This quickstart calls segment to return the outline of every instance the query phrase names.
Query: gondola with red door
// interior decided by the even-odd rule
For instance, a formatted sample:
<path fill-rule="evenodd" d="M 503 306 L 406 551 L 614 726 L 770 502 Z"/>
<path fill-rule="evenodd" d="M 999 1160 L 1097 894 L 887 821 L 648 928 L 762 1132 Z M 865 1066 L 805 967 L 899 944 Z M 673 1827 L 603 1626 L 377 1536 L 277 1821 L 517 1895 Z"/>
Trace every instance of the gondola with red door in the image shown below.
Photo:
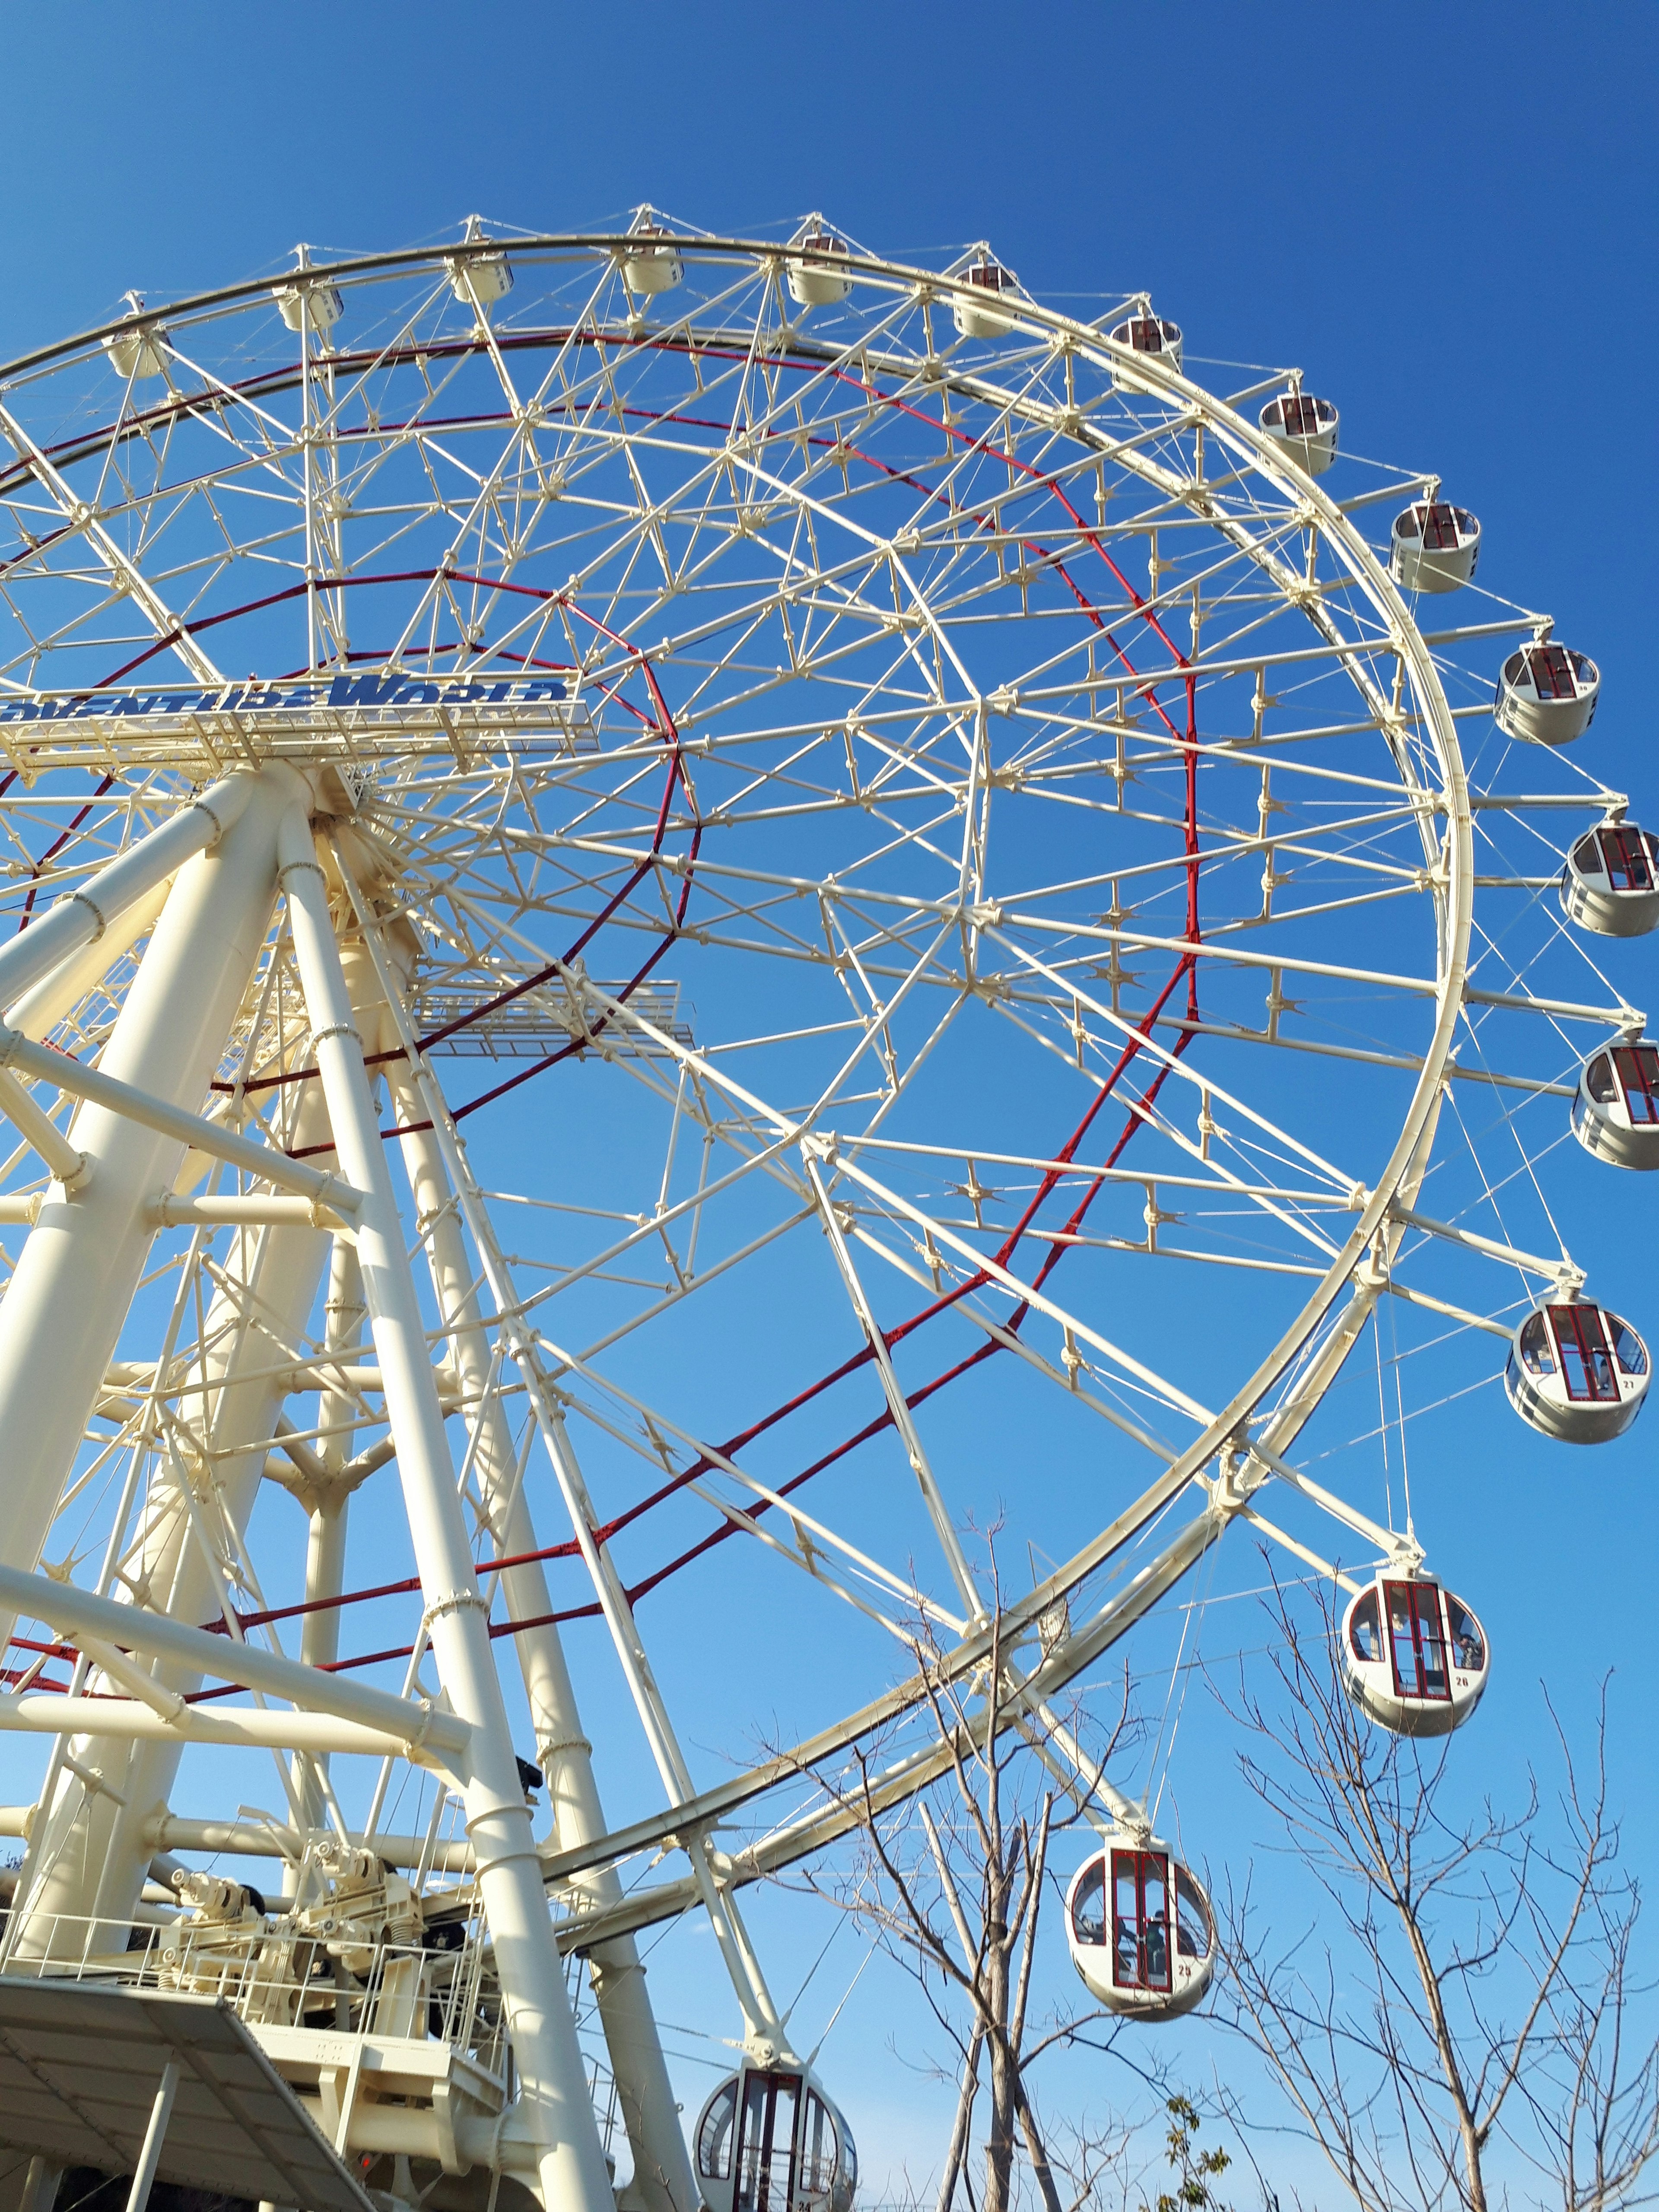
<path fill-rule="evenodd" d="M 1552 1437 L 1583 1444 L 1606 1441 L 1627 1431 L 1639 1413 L 1651 1379 L 1649 1350 L 1638 1333 L 1617 1315 L 1587 1300 L 1562 1298 L 1540 1304 L 1516 1328 L 1505 1373 L 1505 1387 L 1511 1403 L 1529 1424 Z"/>
<path fill-rule="evenodd" d="M 1069 1886 L 1066 1908 L 1066 1935 L 1073 1963 L 1085 1984 L 1105 2009 L 1152 2022 L 1178 2017 L 1200 2002 L 1212 1978 L 1215 1962 L 1213 1917 L 1208 1899 L 1194 1875 L 1156 1838 L 1124 1832 L 1083 1863 Z"/>
<path fill-rule="evenodd" d="M 712 2094 L 699 2118 L 693 2143 L 697 2179 L 708 2212 L 850 2212 L 859 2177 L 856 2147 L 847 2121 L 809 2069 L 790 2060 L 762 2066 L 745 2055 L 738 2069 Z"/>
<path fill-rule="evenodd" d="M 1385 1570 L 1350 1601 L 1340 1627 L 1340 1649 L 1343 1687 L 1369 1717 L 1395 1734 L 1419 1737 L 1448 1734 L 1469 1718 L 1484 1692 L 1489 1674 L 1489 1648 L 1485 1631 L 1470 1607 L 1431 1577 Z"/>

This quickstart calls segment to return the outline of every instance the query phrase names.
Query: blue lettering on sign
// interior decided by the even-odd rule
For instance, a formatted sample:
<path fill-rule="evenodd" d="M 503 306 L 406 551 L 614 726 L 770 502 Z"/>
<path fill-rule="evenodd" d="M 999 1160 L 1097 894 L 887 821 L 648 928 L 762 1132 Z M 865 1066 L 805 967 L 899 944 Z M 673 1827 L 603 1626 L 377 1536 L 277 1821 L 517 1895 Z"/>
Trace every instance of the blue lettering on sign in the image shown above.
<path fill-rule="evenodd" d="M 447 703 L 514 705 L 557 704 L 575 708 L 562 675 L 523 676 L 491 681 L 468 680 L 455 683 L 397 675 L 351 674 L 286 685 L 230 684 L 205 689 L 127 692 L 99 691 L 68 696 L 0 696 L 0 723 L 234 712 L 244 707 L 295 711 L 325 704 L 330 708 L 369 708 Z"/>
<path fill-rule="evenodd" d="M 395 684 L 371 676 L 336 678 L 330 684 L 327 703 L 331 706 L 375 705 L 390 702 Z"/>
<path fill-rule="evenodd" d="M 523 680 L 511 678 L 492 684 L 471 682 L 461 684 L 446 694 L 447 700 L 451 703 L 504 702 L 514 694 L 515 684 Z"/>

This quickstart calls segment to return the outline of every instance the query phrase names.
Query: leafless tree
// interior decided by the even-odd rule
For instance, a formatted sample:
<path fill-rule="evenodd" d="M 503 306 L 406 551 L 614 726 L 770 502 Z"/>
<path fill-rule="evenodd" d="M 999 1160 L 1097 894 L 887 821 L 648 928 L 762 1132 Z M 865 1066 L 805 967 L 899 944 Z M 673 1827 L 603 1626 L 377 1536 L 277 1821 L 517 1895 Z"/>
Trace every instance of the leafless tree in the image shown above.
<path fill-rule="evenodd" d="M 1067 2045 L 1111 2050 L 1118 2029 L 1101 2010 L 1039 2005 L 1034 1997 L 1038 1938 L 1054 1840 L 1085 1817 L 1108 1761 L 1122 1747 L 1129 1725 L 1127 1692 L 1084 1775 L 1067 1755 L 1085 1724 L 1079 1712 L 1060 1718 L 1033 1709 L 1021 1692 L 1022 1674 L 994 1626 L 985 1665 L 967 1685 L 951 1679 L 926 1613 L 913 1629 L 925 1715 L 945 1755 L 940 1779 L 929 1791 L 892 1803 L 883 1778 L 891 1746 L 880 1741 L 854 1747 L 848 1768 L 812 1778 L 845 1815 L 856 1843 L 842 1871 L 801 1876 L 814 1893 L 853 1915 L 916 1978 L 957 2060 L 959 2097 L 938 2193 L 938 2212 L 951 2212 L 961 2193 L 972 2212 L 1007 2212 L 1013 2198 L 1017 2152 L 1022 2144 L 1045 2212 L 1073 2212 L 1101 2199 L 1105 2176 L 1121 2174 L 1128 2136 L 1115 2118 L 1098 2125 L 1073 2116 L 1046 2132 L 1031 2092 L 1030 2070 L 1048 2053 Z M 989 2101 L 982 2191 L 976 2199 L 969 2169 L 975 2112 L 982 2091 Z M 987 1542 L 992 1620 L 1002 1614 L 994 1537 Z"/>
<path fill-rule="evenodd" d="M 1528 1772 L 1511 1808 L 1457 1807 L 1452 1742 L 1392 1736 L 1362 1716 L 1340 1685 L 1334 1607 L 1324 1601 L 1317 1631 L 1306 1628 L 1279 1593 L 1269 1604 L 1275 1627 L 1276 1690 L 1265 1698 L 1245 1687 L 1223 1701 L 1247 1733 L 1242 1774 L 1304 1875 L 1317 1882 L 1331 1910 L 1321 1926 L 1276 1942 L 1248 1882 L 1224 1898 L 1221 2017 L 1255 2047 L 1354 2202 L 1369 2212 L 1487 2211 L 1490 2166 L 1523 2174 L 1529 2199 L 1547 2191 L 1569 2212 L 1611 2212 L 1650 2200 L 1650 2163 L 1659 2147 L 1659 2046 L 1637 2032 L 1632 1958 L 1640 1897 L 1617 1864 L 1619 1835 L 1607 1801 L 1605 1686 L 1589 1751 L 1577 1757 L 1545 1694 L 1561 1778 L 1547 1800 Z"/>

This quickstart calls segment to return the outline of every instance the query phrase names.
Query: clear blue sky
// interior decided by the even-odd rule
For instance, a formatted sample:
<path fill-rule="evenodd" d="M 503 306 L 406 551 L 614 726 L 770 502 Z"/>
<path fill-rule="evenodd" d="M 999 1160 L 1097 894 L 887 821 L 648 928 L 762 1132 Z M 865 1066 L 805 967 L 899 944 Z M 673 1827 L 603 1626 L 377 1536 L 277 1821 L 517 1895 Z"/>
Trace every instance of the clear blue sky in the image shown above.
<path fill-rule="evenodd" d="M 700 227 L 738 233 L 818 209 L 872 250 L 921 258 L 985 236 L 1035 295 L 1088 312 L 1087 296 L 1146 286 L 1206 356 L 1297 363 L 1342 405 L 1345 440 L 1364 453 L 1437 467 L 1482 519 L 1498 586 L 1541 608 L 1603 665 L 1598 769 L 1659 817 L 1648 680 L 1656 573 L 1654 112 L 1659 21 L 1651 4 L 1313 6 L 868 5 L 799 11 L 719 0 L 702 7 L 363 4 L 328 10 L 269 0 L 264 6 L 33 7 L 6 13 L 6 217 L 0 228 L 0 356 L 108 318 L 131 286 L 157 300 L 279 268 L 301 238 L 320 253 L 447 238 L 467 213 L 544 230 L 594 226 L 647 199 Z M 1507 1663 L 1468 1739 L 1470 1775 L 1501 1778 L 1536 1741 L 1540 1673 L 1579 1715 L 1602 1670 L 1618 1667 L 1616 1769 L 1635 1865 L 1659 1869 L 1642 1695 L 1658 1513 L 1649 1481 L 1659 1413 L 1614 1453 L 1572 1455 L 1525 1437 L 1489 1392 L 1445 1438 L 1446 1464 L 1418 1464 L 1418 1511 L 1483 1610 Z M 857 2001 L 825 2063 L 877 2156 L 926 2166 L 931 2119 L 883 2056 L 884 2002 Z M 1656 1194 L 1572 1173 L 1573 1245 L 1638 1320 L 1659 1321 L 1650 1285 Z M 1200 1858 L 1243 1856 L 1222 1729 L 1195 1714 L 1180 1769 L 1182 1830 Z M 722 2000 L 689 1955 L 663 1970 L 664 2010 L 704 2023 Z M 1657 999 L 1645 950 L 1620 969 L 1639 1004 Z M 1182 2049 L 1200 2076 L 1210 2046 L 1196 2025 Z M 856 1956 L 842 1937 L 836 1993 Z"/>

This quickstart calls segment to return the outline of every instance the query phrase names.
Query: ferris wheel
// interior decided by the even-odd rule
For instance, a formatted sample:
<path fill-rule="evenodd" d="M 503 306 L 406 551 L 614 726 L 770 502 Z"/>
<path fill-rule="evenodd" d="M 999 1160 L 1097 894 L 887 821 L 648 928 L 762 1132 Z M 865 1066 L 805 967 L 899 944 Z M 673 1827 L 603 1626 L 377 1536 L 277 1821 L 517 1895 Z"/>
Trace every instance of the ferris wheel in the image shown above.
<path fill-rule="evenodd" d="M 1344 1680 L 1382 1726 L 1437 1734 L 1474 1712 L 1492 1664 L 1477 1602 L 1429 1572 L 1432 1498 L 1401 1510 L 1369 1458 L 1316 1478 L 1355 1377 L 1421 1356 L 1454 1389 L 1501 1360 L 1514 1413 L 1554 1438 L 1591 1443 L 1629 1428 L 1651 1372 L 1638 1328 L 1595 1300 L 1548 1205 L 1545 1155 L 1574 1137 L 1608 1172 L 1659 1167 L 1659 1066 L 1612 941 L 1659 927 L 1659 847 L 1595 773 L 1596 665 L 1522 605 L 1451 481 L 1345 457 L 1338 409 L 1293 370 L 1202 364 L 1143 295 L 1090 323 L 1042 306 L 986 246 L 927 270 L 870 255 L 816 217 L 778 240 L 710 237 L 643 210 L 615 235 L 494 235 L 291 270 L 122 319 L 0 369 L 0 1006 L 6 1285 L 0 1306 L 7 1730 L 32 1796 L 0 1814 L 23 1848 L 0 1955 L 5 1986 L 225 2001 L 287 2098 L 257 2195 L 341 2207 L 412 2188 L 445 2212 L 469 2173 L 562 2211 L 611 2201 L 607 2114 L 621 2124 L 638 2212 L 846 2210 L 857 2176 L 852 2132 L 781 2015 L 742 1912 L 744 1888 L 834 1847 L 851 1817 L 827 1777 L 873 1744 L 876 1807 L 899 1806 L 945 1769 L 919 1662 L 969 1697 L 997 1651 L 1013 1716 L 1037 1717 L 1099 1830 L 1066 1899 L 1073 1957 L 1103 2004 L 1153 2021 L 1197 2003 L 1215 1964 L 1208 1901 L 1133 1790 L 1101 1780 L 1054 1703 L 1243 1527 L 1345 1589 Z M 708 1917 L 743 2016 L 743 2058 L 684 2138 L 635 1939 L 690 1913 Z M 168 2118 L 149 2171 L 220 2174 L 202 2118 Z M 998 1517 L 1047 1564 L 1016 1594 L 969 1540 Z"/>

